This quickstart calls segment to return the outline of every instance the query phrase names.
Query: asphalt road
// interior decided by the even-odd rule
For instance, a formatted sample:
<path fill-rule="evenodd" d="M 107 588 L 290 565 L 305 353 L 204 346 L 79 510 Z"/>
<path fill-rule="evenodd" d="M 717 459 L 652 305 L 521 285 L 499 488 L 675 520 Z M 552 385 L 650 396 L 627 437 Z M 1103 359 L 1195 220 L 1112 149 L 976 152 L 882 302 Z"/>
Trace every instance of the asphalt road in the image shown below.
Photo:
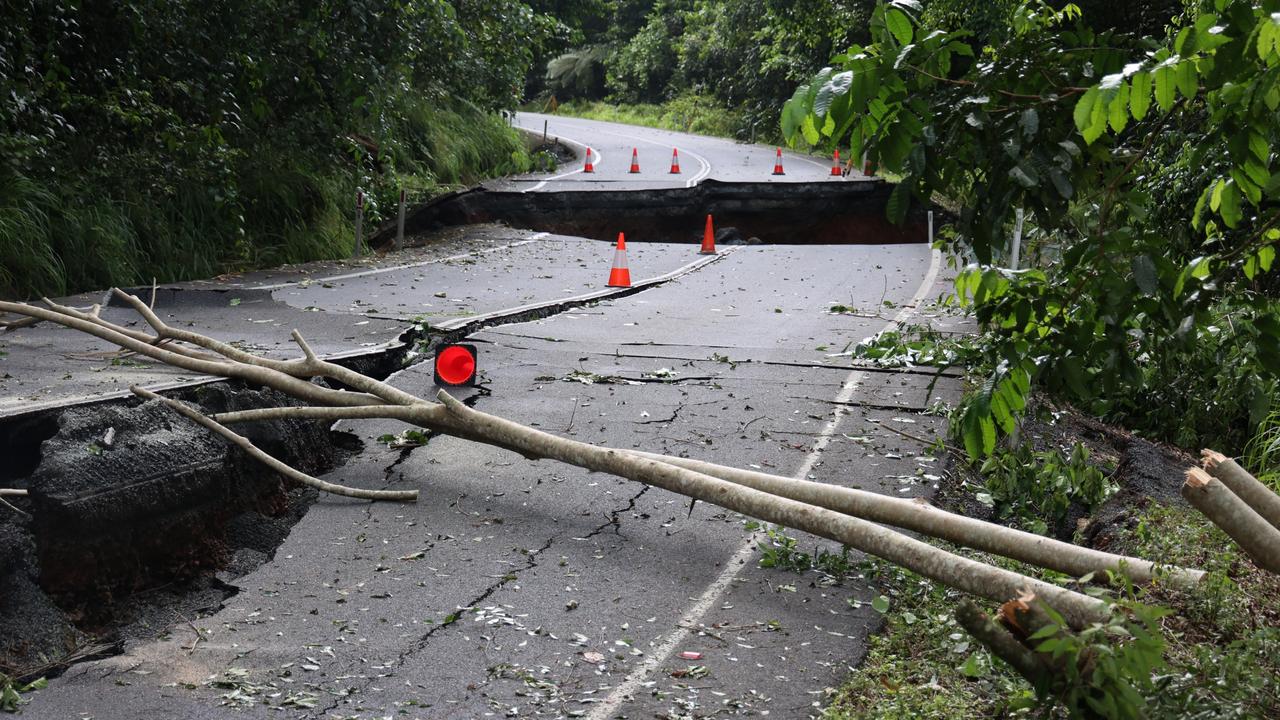
<path fill-rule="evenodd" d="M 35 696 L 24 716 L 35 718 L 405 717 L 410 718 L 811 716 L 858 661 L 880 616 L 869 605 L 877 589 L 858 577 L 758 567 L 765 536 L 733 513 L 631 482 L 441 436 L 414 450 L 389 450 L 375 438 L 403 428 L 384 420 L 340 424 L 365 443 L 365 450 L 326 479 L 358 486 L 422 489 L 418 505 L 372 504 L 327 496 L 315 504 L 268 563 L 233 582 L 241 591 L 206 617 L 185 619 L 129 643 L 122 655 L 75 666 Z M 164 312 L 269 352 L 286 354 L 287 325 L 309 318 L 308 337 L 332 354 L 356 342 L 385 343 L 412 318 L 455 329 L 480 316 L 497 324 L 474 333 L 484 382 L 475 407 L 579 440 L 670 453 L 910 497 L 929 495 L 939 472 L 920 444 L 888 429 L 931 437 L 943 422 L 927 412 L 934 401 L 953 399 L 959 389 L 946 377 L 853 367 L 838 351 L 900 320 L 959 329 L 960 321 L 929 306 L 949 280 L 926 244 L 873 246 L 741 246 L 707 262 L 690 244 L 646 243 L 631 250 L 632 276 L 664 278 L 627 297 L 600 297 L 613 249 L 605 243 L 489 227 L 469 230 L 413 255 L 187 284 L 165 296 Z M 435 394 L 429 363 L 393 375 L 393 384 L 422 395 Z M 568 302 L 569 308 L 534 322 L 501 323 L 505 309 Z M 705 138 L 674 138 L 720 167 Z M 830 544 L 800 534 L 799 549 L 839 551 Z M 123 382 L 135 368 L 112 366 L 110 382 Z M 73 379 L 40 385 L 44 396 L 76 383 Z M 618 129 L 572 121 L 603 136 Z M 656 131 L 626 130 L 660 143 Z M 830 313 L 836 304 L 858 308 L 856 313 Z M 606 163 L 623 157 L 605 143 Z"/>
<path fill-rule="evenodd" d="M 773 175 L 777 148 L 670 131 L 554 115 L 518 113 L 513 120 L 516 126 L 539 135 L 545 130 L 549 139 L 557 140 L 578 154 L 578 161 L 550 175 L 529 175 L 503 181 L 499 186 L 530 191 L 552 192 L 567 189 L 641 189 L 691 187 L 704 179 L 763 182 L 853 182 L 869 180 L 856 171 L 846 177 L 831 177 L 832 160 L 783 149 L 783 175 Z M 594 173 L 583 173 L 586 150 L 589 146 L 593 152 Z M 680 174 L 670 173 L 673 149 L 679 152 Z M 640 173 L 630 173 L 633 149 L 638 155 Z"/>

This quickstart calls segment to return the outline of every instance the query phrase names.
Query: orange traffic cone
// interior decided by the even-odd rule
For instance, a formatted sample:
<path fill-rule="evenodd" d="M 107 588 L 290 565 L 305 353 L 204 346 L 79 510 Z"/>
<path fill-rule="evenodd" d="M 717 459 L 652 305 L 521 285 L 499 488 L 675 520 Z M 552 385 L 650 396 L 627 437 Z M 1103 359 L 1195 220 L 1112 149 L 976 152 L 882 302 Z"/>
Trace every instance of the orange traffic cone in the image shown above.
<path fill-rule="evenodd" d="M 594 173 L 594 165 L 592 159 L 592 151 L 590 147 L 586 148 L 585 163 L 583 171 L 585 173 Z"/>
<path fill-rule="evenodd" d="M 772 174 L 776 176 L 785 175 L 782 162 L 782 152 L 780 146 L 777 149 L 776 159 L 774 169 Z"/>
<path fill-rule="evenodd" d="M 834 150 L 833 163 L 830 174 L 833 177 L 838 177 L 842 175 L 840 165 L 839 149 L 838 148 Z"/>
<path fill-rule="evenodd" d="M 636 174 L 640 172 L 638 161 L 638 152 L 636 148 L 633 148 L 633 155 L 629 172 L 633 174 Z"/>
<path fill-rule="evenodd" d="M 680 174 L 681 170 L 680 169 L 679 162 L 678 153 L 677 149 L 673 148 L 672 162 L 670 172 L 670 174 Z"/>
<path fill-rule="evenodd" d="M 708 214 L 706 220 L 703 242 L 701 247 L 700 254 L 709 255 L 713 255 L 717 254 L 714 242 L 714 231 L 712 214 Z"/>
<path fill-rule="evenodd" d="M 631 287 L 630 275 L 627 260 L 624 234 L 620 232 L 618 237 L 613 264 L 607 284 L 607 287 Z"/>
<path fill-rule="evenodd" d="M 863 173 L 864 176 L 871 176 L 875 174 L 876 170 L 876 166 L 872 163 L 870 159 L 864 158 L 864 162 Z"/>

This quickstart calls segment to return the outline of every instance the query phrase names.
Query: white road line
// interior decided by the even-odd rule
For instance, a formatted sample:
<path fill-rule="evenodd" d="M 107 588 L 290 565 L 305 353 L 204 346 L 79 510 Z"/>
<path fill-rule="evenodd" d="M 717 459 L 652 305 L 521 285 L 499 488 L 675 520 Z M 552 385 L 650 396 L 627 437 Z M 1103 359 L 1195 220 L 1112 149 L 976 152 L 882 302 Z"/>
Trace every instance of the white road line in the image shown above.
<path fill-rule="evenodd" d="M 454 255 L 446 257 L 343 274 L 317 278 L 307 278 L 306 281 L 315 282 L 330 282 L 377 275 L 434 264 L 457 260 L 498 251 L 504 249 L 517 247 L 529 244 L 548 237 L 550 233 L 540 232 L 529 236 L 523 240 L 483 249 Z M 254 286 L 243 288 L 249 290 L 261 290 L 272 291 L 301 285 L 304 280 Z"/>
<path fill-rule="evenodd" d="M 521 191 L 522 193 L 533 192 L 545 187 L 549 182 L 580 173 L 584 172 L 584 167 L 579 169 L 551 177 L 545 179 L 533 186 Z M 584 154 L 590 148 L 585 144 L 567 137 L 557 136 L 557 141 L 564 141 L 568 143 L 582 148 Z M 593 164 L 602 164 L 604 155 L 596 149 L 592 151 L 595 156 Z"/>
<path fill-rule="evenodd" d="M 511 308 L 506 308 L 486 313 L 447 320 L 429 326 L 433 329 L 451 331 L 473 324 L 481 323 L 496 317 L 503 317 L 541 308 L 552 307 L 568 303 L 576 303 L 599 299 L 606 300 L 623 291 L 616 288 L 606 288 L 574 296 L 541 301 Z M 637 281 L 631 285 L 629 289 L 641 288 L 675 279 L 725 257 L 734 251 L 737 247 L 722 248 L 716 255 L 703 256 L 665 274 Z"/>
<path fill-rule="evenodd" d="M 562 124 L 581 130 L 620 137 L 643 143 L 664 147 L 672 147 L 671 143 L 661 142 L 634 135 L 573 124 L 562 120 Z M 710 175 L 712 169 L 709 160 L 694 151 L 685 149 L 685 154 L 692 156 L 700 165 L 701 169 L 699 173 L 685 182 L 685 188 L 693 186 Z M 581 172 L 581 170 L 549 178 L 521 192 L 531 192 L 540 189 L 549 182 Z M 583 143 L 563 136 L 556 136 L 561 140 L 565 140 L 575 145 L 586 147 Z M 672 131 L 659 131 L 663 132 L 674 132 Z"/>
<path fill-rule="evenodd" d="M 720 575 L 703 592 L 677 621 L 676 628 L 658 647 L 647 654 L 644 661 L 639 665 L 606 697 L 592 707 L 588 720 L 609 720 L 623 703 L 632 698 L 653 671 L 666 660 L 676 648 L 687 642 L 703 615 L 719 601 L 737 577 L 740 571 L 755 554 L 757 545 L 763 538 L 763 531 L 758 531 L 747 538 L 728 561 Z M 813 448 L 793 477 L 804 480 L 834 435 L 840 422 L 849 411 L 845 408 L 866 376 L 863 370 L 853 370 L 847 375 L 835 400 L 836 409 L 818 436 Z M 936 279 L 940 263 L 940 252 L 934 249 L 931 254 L 930 266 L 921 284 L 912 298 L 881 330 L 889 329 L 915 311 L 918 304 L 930 291 Z"/>

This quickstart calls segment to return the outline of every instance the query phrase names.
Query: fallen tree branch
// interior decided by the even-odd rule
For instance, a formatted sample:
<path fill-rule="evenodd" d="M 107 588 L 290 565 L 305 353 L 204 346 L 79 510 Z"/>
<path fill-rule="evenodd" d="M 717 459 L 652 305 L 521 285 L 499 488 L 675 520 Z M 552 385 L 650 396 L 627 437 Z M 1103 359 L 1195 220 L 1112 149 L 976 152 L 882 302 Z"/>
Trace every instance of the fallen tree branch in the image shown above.
<path fill-rule="evenodd" d="M 291 337 L 304 353 L 304 358 L 300 360 L 280 361 L 261 357 L 201 334 L 169 326 L 160 319 L 156 313 L 138 298 L 115 287 L 113 293 L 133 307 L 156 332 L 158 337 L 180 340 L 215 352 L 234 362 L 291 376 L 296 379 L 308 378 L 320 376 L 333 379 L 388 403 L 406 405 L 424 403 L 422 399 L 345 367 L 319 359 L 296 329 L 292 330 Z"/>
<path fill-rule="evenodd" d="M 989 552 L 1077 577 L 1092 573 L 1116 572 L 1136 582 L 1150 582 L 1161 577 L 1172 586 L 1183 590 L 1195 587 L 1204 575 L 1203 571 L 1160 565 L 1140 558 L 1111 554 L 942 510 L 923 502 L 892 497 L 867 491 L 722 466 L 696 460 L 637 451 L 627 451 L 769 493 L 881 523 L 915 531 L 960 545 Z"/>
<path fill-rule="evenodd" d="M 626 452 L 562 438 L 469 408 L 443 391 L 436 398 L 476 437 L 491 438 L 505 446 L 518 447 L 530 455 L 555 459 L 584 468 L 614 474 L 718 505 L 745 515 L 831 539 L 876 556 L 951 587 L 988 599 L 1004 600 L 1030 590 L 1044 598 L 1073 626 L 1082 627 L 1107 617 L 1107 605 L 1101 600 L 1032 578 L 956 555 L 905 535 L 855 517 L 734 484 L 703 474 Z"/>
<path fill-rule="evenodd" d="M 1226 533 L 1261 567 L 1273 573 L 1280 573 L 1280 532 L 1227 487 L 1200 468 L 1190 468 L 1186 474 L 1186 479 L 1181 490 L 1183 497 Z"/>
<path fill-rule="evenodd" d="M 64 325 L 173 366 L 208 375 L 239 379 L 253 383 L 272 387 L 300 399 L 321 404 L 348 405 L 365 405 L 381 403 L 382 399 L 363 393 L 327 389 L 269 367 L 236 362 L 218 361 L 189 357 L 134 338 L 111 329 L 100 319 L 88 320 L 52 310 L 21 303 L 0 301 L 0 311 L 29 315 Z"/>
<path fill-rule="evenodd" d="M 367 490 L 329 483 L 302 472 L 280 461 L 256 447 L 247 439 L 181 402 L 161 396 L 138 386 L 131 386 L 131 391 L 146 400 L 157 400 L 191 420 L 220 435 L 242 449 L 255 459 L 293 480 L 325 492 L 360 499 L 417 502 L 418 491 Z"/>
<path fill-rule="evenodd" d="M 995 655 L 1007 663 L 1034 687 L 1039 687 L 1044 681 L 1048 669 L 1034 651 L 1024 645 L 1008 630 L 983 613 L 973 602 L 966 600 L 961 603 L 955 614 L 957 622 L 972 636 Z"/>
<path fill-rule="evenodd" d="M 1201 452 L 1203 467 L 1275 528 L 1280 530 L 1280 495 L 1278 495 L 1232 459 L 1218 452 L 1204 448 Z"/>
<path fill-rule="evenodd" d="M 7 497 L 12 496 L 21 497 L 26 496 L 29 494 L 27 490 L 23 489 L 18 489 L 0 488 L 0 497 Z"/>
<path fill-rule="evenodd" d="M 921 501 L 907 500 L 851 488 L 744 470 L 691 459 L 633 450 L 618 451 L 680 467 L 743 486 L 880 523 L 887 524 L 1078 577 L 1093 573 L 1116 572 L 1139 584 L 1159 579 L 1178 589 L 1187 590 L 1198 584 L 1204 571 L 1161 565 L 1139 558 L 1103 552 L 1004 526 L 941 510 Z M 467 434 L 465 428 L 450 426 L 435 406 L 389 406 L 341 407 L 286 407 L 257 409 L 217 414 L 212 418 L 226 424 L 302 417 L 331 420 L 350 419 L 391 418 L 494 445 L 494 440 Z M 525 454 L 520 448 L 502 444 L 504 448 Z"/>

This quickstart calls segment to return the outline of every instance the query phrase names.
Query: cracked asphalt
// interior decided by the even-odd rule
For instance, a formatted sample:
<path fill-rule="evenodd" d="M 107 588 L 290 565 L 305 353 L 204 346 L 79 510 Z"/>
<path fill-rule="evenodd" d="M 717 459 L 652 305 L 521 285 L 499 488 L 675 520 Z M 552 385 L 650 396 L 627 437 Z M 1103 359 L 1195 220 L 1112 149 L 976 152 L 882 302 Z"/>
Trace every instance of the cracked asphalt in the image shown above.
<path fill-rule="evenodd" d="M 420 488 L 420 503 L 400 506 L 322 496 L 266 563 L 231 582 L 240 591 L 200 617 L 177 617 L 159 636 L 130 638 L 119 655 L 75 665 L 23 706 L 23 717 L 68 719 L 269 718 L 670 718 L 814 716 L 862 656 L 880 618 L 869 603 L 879 592 L 835 544 L 794 532 L 797 551 L 830 553 L 829 572 L 760 566 L 770 536 L 737 514 L 632 482 L 441 435 L 413 448 L 391 449 L 377 439 L 405 429 L 396 422 L 341 422 L 336 429 L 363 440 L 364 449 L 324 478 L 367 488 Z M 296 326 L 323 356 L 375 355 L 400 349 L 413 325 L 466 334 L 480 349 L 481 387 L 460 395 L 479 409 L 583 441 L 674 454 L 906 497 L 929 496 L 942 470 L 924 448 L 943 425 L 931 408 L 959 397 L 956 377 L 857 365 L 842 351 L 900 320 L 963 333 L 966 323 L 930 303 L 950 286 L 949 274 L 926 245 L 732 247 L 708 264 L 689 243 L 636 243 L 628 246 L 632 277 L 655 281 L 624 296 L 604 295 L 612 244 L 491 225 L 448 229 L 398 253 L 215 278 L 161 289 L 156 307 L 163 317 L 274 357 L 296 356 L 287 331 Z M 862 178 L 831 179 L 826 159 L 786 154 L 786 177 L 769 177 L 774 149 L 555 117 L 550 134 L 596 147 L 598 173 L 513 178 L 494 186 L 529 190 L 690 186 L 701 179 L 852 182 Z M 42 325 L 0 334 L 0 417 L 121 397 L 131 382 L 162 389 L 208 381 L 131 357 L 73 331 Z M 394 373 L 389 382 L 423 396 L 435 394 L 429 362 Z M 665 174 L 671 145 L 681 147 L 682 176 Z M 632 146 L 639 146 L 645 174 L 625 173 Z M 137 324 L 136 316 L 109 306 L 104 316 Z M 84 294 L 63 302 L 85 308 L 103 298 Z M 521 113 L 516 122 L 541 131 L 542 118 Z"/>
<path fill-rule="evenodd" d="M 444 436 L 410 449 L 389 449 L 376 438 L 404 429 L 392 421 L 359 421 L 337 426 L 363 440 L 365 450 L 325 478 L 361 487 L 417 487 L 424 495 L 417 505 L 375 504 L 325 496 L 316 502 L 267 564 L 231 582 L 241 590 L 208 616 L 177 623 L 160 637 L 132 641 L 121 655 L 74 666 L 24 709 L 30 718 L 310 717 L 361 718 L 811 716 L 859 660 L 879 617 L 869 604 L 877 589 L 857 575 L 855 552 L 848 577 L 759 566 L 764 535 L 734 513 L 628 481 Z M 485 327 L 469 337 L 479 346 L 483 385 L 462 395 L 477 408 L 578 440 L 687 456 L 909 497 L 929 495 L 940 472 L 922 444 L 901 434 L 932 438 L 943 422 L 927 410 L 958 395 L 956 378 L 853 366 L 839 351 L 900 319 L 963 331 L 963 323 L 928 304 L 948 283 L 927 245 L 880 246 L 749 246 L 629 296 L 577 305 L 538 320 Z M 552 236 L 505 248 L 529 234 L 489 228 L 492 251 L 407 267 L 384 262 L 379 273 L 328 281 L 317 273 L 238 279 L 237 293 L 259 286 L 281 324 L 315 316 L 337 328 L 396 336 L 407 318 L 438 309 L 443 318 L 576 294 L 603 280 L 610 245 Z M 696 259 L 691 246 L 651 243 L 632 252 L 633 275 L 665 274 Z M 285 328 L 244 325 L 219 302 L 225 321 L 217 329 L 276 353 Z M 429 363 L 394 373 L 389 382 L 422 396 L 435 393 Z M 200 327 L 214 321 L 200 303 L 177 301 L 170 311 Z M 832 543 L 792 532 L 801 551 L 841 553 Z M 173 295 L 223 293 L 227 290 L 189 286 Z M 855 313 L 830 313 L 836 304 L 857 308 Z"/>

